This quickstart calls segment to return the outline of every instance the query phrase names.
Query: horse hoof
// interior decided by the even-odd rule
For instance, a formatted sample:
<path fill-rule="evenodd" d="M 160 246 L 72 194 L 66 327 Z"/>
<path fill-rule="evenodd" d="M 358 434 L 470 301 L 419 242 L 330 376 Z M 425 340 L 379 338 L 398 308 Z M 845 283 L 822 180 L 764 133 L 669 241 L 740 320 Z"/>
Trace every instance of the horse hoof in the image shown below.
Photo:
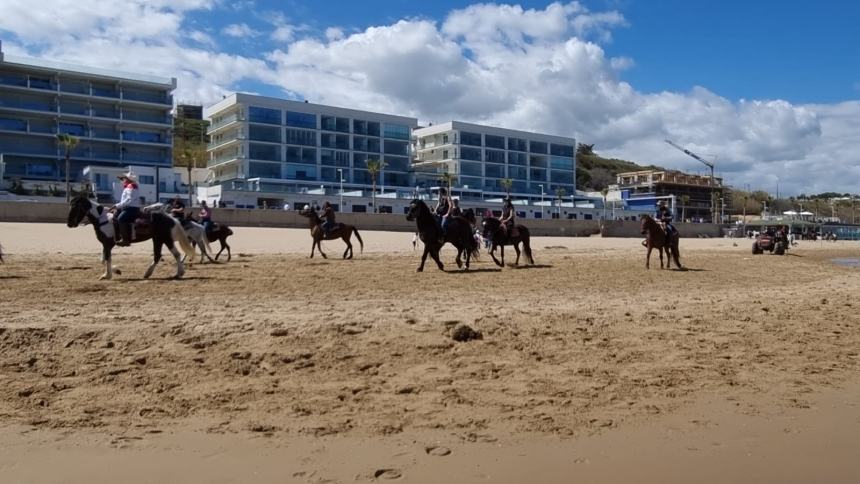
<path fill-rule="evenodd" d="M 423 268 L 422 267 L 418 267 L 420 268 L 417 268 L 416 272 L 423 272 Z"/>
<path fill-rule="evenodd" d="M 98 280 L 109 280 L 111 279 L 111 275 L 109 274 L 104 274 L 98 278 L 100 279 Z"/>

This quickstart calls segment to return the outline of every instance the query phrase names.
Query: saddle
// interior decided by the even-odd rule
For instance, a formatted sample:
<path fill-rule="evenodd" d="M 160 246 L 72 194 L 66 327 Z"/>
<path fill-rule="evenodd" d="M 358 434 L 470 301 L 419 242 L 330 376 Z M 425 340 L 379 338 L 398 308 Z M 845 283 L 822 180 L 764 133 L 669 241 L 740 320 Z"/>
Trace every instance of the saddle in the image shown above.
<path fill-rule="evenodd" d="M 149 233 L 151 224 L 152 224 L 151 214 L 147 213 L 142 213 L 132 224 L 131 237 L 132 241 L 137 241 L 137 234 L 142 233 Z M 119 223 L 116 217 L 112 217 L 112 221 L 115 234 L 120 235 L 120 230 Z"/>

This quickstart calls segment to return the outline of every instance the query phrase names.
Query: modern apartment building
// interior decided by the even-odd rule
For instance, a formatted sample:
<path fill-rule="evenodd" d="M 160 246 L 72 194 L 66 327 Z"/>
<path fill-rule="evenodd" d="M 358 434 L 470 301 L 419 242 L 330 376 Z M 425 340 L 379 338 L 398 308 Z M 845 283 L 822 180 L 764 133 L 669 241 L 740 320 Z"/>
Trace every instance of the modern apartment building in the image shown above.
<path fill-rule="evenodd" d="M 71 154 L 70 179 L 74 182 L 83 181 L 83 167 L 90 165 L 120 167 L 130 165 L 170 167 L 172 163 L 171 112 L 173 105 L 172 92 L 176 86 L 176 80 L 77 66 L 56 62 L 14 57 L 4 54 L 0 43 L 0 152 L 5 163 L 4 177 L 21 179 L 24 183 L 48 184 L 65 180 L 65 155 L 55 136 L 59 133 L 67 133 L 78 138 L 80 142 Z"/>
<path fill-rule="evenodd" d="M 511 192 L 516 196 L 531 197 L 542 194 L 548 199 L 555 197 L 556 189 L 563 189 L 567 196 L 575 195 L 575 139 L 480 125 L 455 121 L 413 130 L 413 140 L 415 153 L 414 168 L 417 186 L 437 185 L 440 177 L 446 172 L 453 176 L 453 185 L 457 192 L 482 196 L 502 194 L 506 191 L 501 181 L 507 178 L 512 180 Z"/>
<path fill-rule="evenodd" d="M 379 159 L 385 164 L 376 182 L 379 191 L 407 190 L 411 187 L 410 168 L 411 163 L 410 136 L 418 121 L 414 118 L 382 114 L 240 93 L 236 93 L 205 109 L 204 117 L 210 121 L 209 167 L 212 173 L 210 179 L 226 202 L 244 193 L 245 204 L 266 202 L 270 206 L 281 205 L 286 193 L 301 193 L 316 189 L 370 190 L 372 180 L 367 168 L 367 159 Z"/>

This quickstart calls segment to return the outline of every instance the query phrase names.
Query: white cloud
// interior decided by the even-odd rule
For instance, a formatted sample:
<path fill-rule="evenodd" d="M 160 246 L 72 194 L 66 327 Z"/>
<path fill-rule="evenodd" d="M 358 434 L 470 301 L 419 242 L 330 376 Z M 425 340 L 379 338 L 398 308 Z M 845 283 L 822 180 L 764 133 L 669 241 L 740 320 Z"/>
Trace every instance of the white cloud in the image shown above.
<path fill-rule="evenodd" d="M 703 166 L 663 143 L 668 138 L 708 158 L 716 158 L 717 170 L 731 183 L 773 189 L 778 176 L 782 192 L 856 191 L 856 180 L 860 173 L 860 101 L 821 105 L 798 105 L 776 99 L 731 101 L 701 86 L 686 92 L 641 93 L 619 76 L 636 62 L 628 57 L 609 58 L 601 45 L 609 41 L 613 30 L 627 25 L 620 12 L 592 12 L 577 2 L 553 3 L 540 10 L 508 5 L 481 4 L 453 11 L 440 24 L 429 20 L 404 20 L 348 34 L 335 26 L 313 36 L 308 27 L 291 25 L 282 14 L 266 14 L 277 47 L 254 58 L 219 52 L 198 19 L 189 28 L 187 14 L 192 10 L 215 8 L 215 0 L 53 0 L 49 8 L 29 9 L 23 2 L 4 2 L 0 28 L 16 35 L 4 44 L 4 50 L 88 65 L 178 77 L 177 99 L 213 102 L 245 79 L 278 87 L 290 95 L 304 97 L 312 101 L 381 112 L 413 115 L 424 121 L 466 120 L 513 128 L 576 136 L 581 142 L 596 143 L 597 152 L 640 162 L 703 172 Z M 252 28 L 240 23 L 230 27 L 242 36 L 256 35 Z M 62 19 L 51 12 L 64 11 Z"/>
<path fill-rule="evenodd" d="M 222 29 L 222 33 L 228 36 L 237 38 L 254 37 L 260 34 L 245 23 L 240 24 L 231 24 Z"/>

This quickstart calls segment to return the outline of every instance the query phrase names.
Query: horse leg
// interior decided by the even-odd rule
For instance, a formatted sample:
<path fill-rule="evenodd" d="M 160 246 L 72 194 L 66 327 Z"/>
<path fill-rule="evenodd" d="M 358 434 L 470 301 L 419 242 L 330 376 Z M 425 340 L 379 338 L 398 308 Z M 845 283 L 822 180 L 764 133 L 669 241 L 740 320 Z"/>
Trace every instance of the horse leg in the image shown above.
<path fill-rule="evenodd" d="M 424 251 L 421 258 L 421 262 L 417 270 L 417 272 L 422 272 L 424 269 L 425 262 L 429 252 L 429 248 L 428 244 L 424 244 Z"/>
<path fill-rule="evenodd" d="M 439 269 L 444 271 L 444 266 L 440 259 L 439 254 L 441 247 L 439 247 L 439 248 L 430 252 L 430 255 L 434 260 L 436 262 Z"/>
<path fill-rule="evenodd" d="M 520 257 L 520 251 L 518 246 L 518 242 L 513 245 L 513 247 L 516 253 L 516 260 L 514 265 L 517 266 L 518 266 L 519 261 Z"/>
<path fill-rule="evenodd" d="M 314 252 L 317 244 L 317 242 L 316 238 L 313 238 L 312 241 L 312 250 L 310 256 L 311 260 L 314 256 Z"/>
<path fill-rule="evenodd" d="M 457 255 L 455 260 L 458 267 L 458 268 L 462 268 L 463 266 L 462 260 L 461 258 L 463 250 L 458 246 L 454 246 L 457 250 Z"/>
<path fill-rule="evenodd" d="M 163 242 L 159 240 L 157 242 L 156 238 L 153 238 L 153 262 L 151 263 L 144 276 L 145 279 L 148 279 L 152 274 L 157 264 L 160 260 L 162 256 L 161 251 Z"/>
<path fill-rule="evenodd" d="M 317 248 L 321 256 L 325 259 L 327 259 L 327 257 L 325 253 L 323 251 L 321 247 L 321 240 L 323 239 L 317 239 L 316 244 L 317 244 Z"/>
<path fill-rule="evenodd" d="M 112 249 L 109 245 L 103 244 L 103 261 L 105 269 L 105 273 L 99 278 L 102 280 L 110 280 L 112 277 L 112 270 L 111 253 Z"/>
<path fill-rule="evenodd" d="M 345 251 L 344 250 L 343 258 L 346 259 L 352 259 L 353 257 L 352 245 L 349 238 L 350 233 L 345 233 L 347 234 L 342 235 L 342 240 L 346 243 L 347 247 Z M 347 254 L 349 254 L 349 257 L 347 257 Z"/>
<path fill-rule="evenodd" d="M 503 266 L 495 256 L 494 252 L 497 246 L 496 246 L 494 242 L 491 246 L 490 253 L 491 257 L 496 265 L 501 266 L 499 267 Z"/>
<path fill-rule="evenodd" d="M 504 267 L 504 245 L 501 245 L 500 248 L 500 254 L 501 262 L 499 265 L 502 267 Z"/>
<path fill-rule="evenodd" d="M 664 261 L 663 263 L 664 257 L 664 247 L 662 246 L 660 247 L 658 247 L 658 251 L 660 259 L 660 268 L 663 269 L 664 267 Z"/>
<path fill-rule="evenodd" d="M 649 244 L 645 247 L 647 247 L 646 260 L 646 269 L 650 269 L 650 260 L 651 254 L 653 247 Z"/>
<path fill-rule="evenodd" d="M 166 244 L 169 250 L 176 260 L 177 268 L 176 272 L 173 278 L 178 279 L 182 277 L 185 273 L 184 266 L 180 252 L 176 248 L 173 242 L 169 240 Z M 202 263 L 202 256 L 201 261 Z"/>

